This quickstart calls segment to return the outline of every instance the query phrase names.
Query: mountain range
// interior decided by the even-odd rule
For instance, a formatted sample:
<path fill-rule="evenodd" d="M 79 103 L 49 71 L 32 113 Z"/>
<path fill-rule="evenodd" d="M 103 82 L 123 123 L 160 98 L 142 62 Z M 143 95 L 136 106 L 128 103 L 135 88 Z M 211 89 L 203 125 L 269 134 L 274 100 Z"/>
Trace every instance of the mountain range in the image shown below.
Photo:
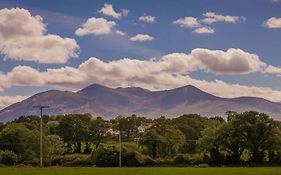
<path fill-rule="evenodd" d="M 101 116 L 107 118 L 112 118 L 121 115 L 127 116 L 128 115 L 134 114 L 153 118 L 162 116 L 171 117 L 175 117 L 184 114 L 196 113 L 206 116 L 224 116 L 225 112 L 229 110 L 239 112 L 253 110 L 266 113 L 275 119 L 279 119 L 281 116 L 281 103 L 272 102 L 262 98 L 250 97 L 226 98 L 218 97 L 203 91 L 191 85 L 169 90 L 157 91 L 152 91 L 138 87 L 116 88 L 111 88 L 97 84 L 93 84 L 77 92 L 52 90 L 36 94 L 23 101 L 11 105 L 0 111 L 0 121 L 3 122 L 10 121 L 20 116 L 35 115 L 39 113 L 38 109 L 32 107 L 36 105 L 49 105 L 50 109 L 45 109 L 44 114 L 58 114 L 81 113 L 90 113 L 94 116 Z"/>

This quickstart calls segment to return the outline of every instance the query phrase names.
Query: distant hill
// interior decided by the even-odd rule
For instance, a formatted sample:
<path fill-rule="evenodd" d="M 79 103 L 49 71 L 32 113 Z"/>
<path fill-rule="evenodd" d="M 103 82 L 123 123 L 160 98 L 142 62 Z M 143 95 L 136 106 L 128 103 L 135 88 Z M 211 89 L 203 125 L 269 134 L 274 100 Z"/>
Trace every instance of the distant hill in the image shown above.
<path fill-rule="evenodd" d="M 230 110 L 239 112 L 243 111 L 254 110 L 266 113 L 276 119 L 281 118 L 281 104 L 269 101 L 262 98 L 249 97 L 229 98 L 222 98 L 210 94 L 190 85 L 170 90 L 158 91 L 151 91 L 137 87 L 119 88 L 111 88 L 96 84 L 93 84 L 77 92 L 63 91 L 52 90 L 37 94 L 21 102 L 12 105 L 0 111 L 0 121 L 9 121 L 23 115 L 31 115 L 38 114 L 38 111 L 31 107 L 39 104 L 46 105 L 50 105 L 51 109 L 46 109 L 45 113 L 50 114 L 86 113 L 90 113 L 96 116 L 101 116 L 107 118 L 115 117 L 118 115 L 127 115 L 136 114 L 154 118 L 161 116 L 173 117 L 188 113 L 196 113 L 208 116 L 214 116 L 218 115 L 223 116 L 226 111 Z"/>

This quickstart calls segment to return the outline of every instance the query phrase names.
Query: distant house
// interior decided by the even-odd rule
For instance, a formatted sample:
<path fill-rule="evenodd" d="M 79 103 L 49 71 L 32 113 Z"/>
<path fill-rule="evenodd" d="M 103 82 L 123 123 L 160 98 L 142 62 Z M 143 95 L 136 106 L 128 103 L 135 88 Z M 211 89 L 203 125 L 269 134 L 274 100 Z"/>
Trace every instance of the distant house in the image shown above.
<path fill-rule="evenodd" d="M 107 133 L 111 134 L 112 135 L 119 135 L 119 131 L 117 131 L 110 127 L 109 129 L 108 127 Z"/>
<path fill-rule="evenodd" d="M 143 133 L 148 129 L 152 127 L 152 124 L 150 123 L 143 123 L 138 127 L 138 131 L 141 133 Z"/>

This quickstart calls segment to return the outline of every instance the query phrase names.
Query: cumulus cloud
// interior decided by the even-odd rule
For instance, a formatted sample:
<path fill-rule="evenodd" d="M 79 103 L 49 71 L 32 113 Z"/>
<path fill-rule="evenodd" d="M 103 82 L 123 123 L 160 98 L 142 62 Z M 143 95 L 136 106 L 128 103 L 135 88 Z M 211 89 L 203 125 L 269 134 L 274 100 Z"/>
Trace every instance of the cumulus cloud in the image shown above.
<path fill-rule="evenodd" d="M 272 90 L 272 96 L 266 96 L 270 90 L 269 88 L 259 88 L 229 84 L 218 80 L 210 82 L 201 80 L 192 79 L 188 74 L 193 71 L 200 70 L 221 74 L 243 74 L 260 71 L 263 71 L 265 64 L 261 61 L 257 55 L 246 52 L 240 49 L 235 49 L 231 48 L 226 51 L 202 49 L 198 48 L 193 50 L 189 53 L 172 53 L 164 56 L 158 59 L 142 60 L 125 58 L 108 62 L 103 61 L 95 57 L 90 58 L 76 68 L 72 67 L 66 67 L 50 69 L 41 72 L 33 68 L 26 66 L 18 66 L 6 74 L 0 74 L 0 89 L 5 89 L 12 86 L 43 86 L 47 85 L 72 88 L 81 88 L 92 83 L 97 83 L 113 87 L 139 86 L 153 90 L 168 89 L 191 84 L 215 94 L 216 95 L 230 97 L 245 95 L 252 96 L 266 97 L 267 99 L 276 100 L 278 96 L 276 92 Z M 230 89 L 225 91 L 217 90 L 222 88 Z"/>
<path fill-rule="evenodd" d="M 43 21 L 42 17 L 38 16 L 33 16 L 28 10 L 19 8 L 15 8 L 9 9 L 5 8 L 0 10 L 0 53 L 5 55 L 5 58 L 8 59 L 30 61 L 35 61 L 41 63 L 65 63 L 69 58 L 78 56 L 77 53 L 79 46 L 74 39 L 68 38 L 63 38 L 57 35 L 50 34 L 46 34 L 46 25 Z"/>
<path fill-rule="evenodd" d="M 141 21 L 149 23 L 154 23 L 156 21 L 156 17 L 154 16 L 146 15 L 144 16 L 140 16 L 139 19 Z"/>
<path fill-rule="evenodd" d="M 79 36 L 83 36 L 92 34 L 97 35 L 106 35 L 111 33 L 111 31 L 112 27 L 116 26 L 116 23 L 113 21 L 109 21 L 103 18 L 97 18 L 93 17 L 88 19 L 87 20 L 84 24 L 82 24 L 80 28 L 78 28 L 75 32 L 75 34 Z"/>
<path fill-rule="evenodd" d="M 118 35 L 125 36 L 126 34 L 126 33 L 119 30 L 117 30 L 114 32 Z"/>
<path fill-rule="evenodd" d="M 195 17 L 188 17 L 180 18 L 174 21 L 173 20 L 173 24 L 179 25 L 179 26 L 187 28 L 196 28 L 191 32 L 198 34 L 213 34 L 215 31 L 216 30 L 205 25 L 210 25 L 216 22 L 223 22 L 236 24 L 236 23 L 245 21 L 246 19 L 245 17 L 241 16 L 231 16 L 227 15 L 227 16 L 217 14 L 213 12 L 207 12 L 203 14 L 204 19 L 199 19 Z"/>
<path fill-rule="evenodd" d="M 122 9 L 121 11 L 123 16 L 125 17 L 129 15 L 130 11 L 127 9 Z"/>
<path fill-rule="evenodd" d="M 202 34 L 212 34 L 216 31 L 212 28 L 206 27 L 202 27 L 198 28 L 194 30 L 193 29 L 193 33 Z"/>
<path fill-rule="evenodd" d="M 110 16 L 114 18 L 117 18 L 118 19 L 122 17 L 122 14 L 124 14 L 124 16 L 127 16 L 129 12 L 130 11 L 126 10 L 124 12 L 124 10 L 120 13 L 115 11 L 112 5 L 111 4 L 107 4 L 105 3 L 104 5 L 98 12 L 106 16 Z"/>
<path fill-rule="evenodd" d="M 28 98 L 28 96 L 0 96 L 0 110 L 3 109 L 3 108 L 8 106 L 17 102 L 19 102 L 23 100 Z"/>
<path fill-rule="evenodd" d="M 175 24 L 182 26 L 180 27 L 192 28 L 197 27 L 201 27 L 201 25 L 198 20 L 197 18 L 193 17 L 186 17 L 178 19 L 172 23 Z"/>
<path fill-rule="evenodd" d="M 280 76 L 281 76 L 281 67 L 277 67 L 270 65 L 265 69 L 265 71 L 263 72 L 270 74 L 274 74 Z"/>
<path fill-rule="evenodd" d="M 151 36 L 147 34 L 138 34 L 130 38 L 130 41 L 143 42 L 147 41 L 151 41 L 154 40 L 154 37 Z"/>
<path fill-rule="evenodd" d="M 214 13 L 215 12 L 207 12 L 202 15 L 205 17 L 205 18 L 201 20 L 203 23 L 210 24 L 217 22 L 224 22 L 236 24 L 236 23 L 245 21 L 246 19 L 245 17 L 241 16 L 232 16 L 226 15 L 226 16 Z"/>
<path fill-rule="evenodd" d="M 270 18 L 263 23 L 264 26 L 268 28 L 281 28 L 281 18 L 272 17 Z"/>
<path fill-rule="evenodd" d="M 262 62 L 259 57 L 258 55 L 249 53 L 244 51 L 240 49 L 237 49 L 231 48 L 226 51 L 216 50 L 211 50 L 198 48 L 193 50 L 192 51 L 190 55 L 196 60 L 200 60 L 200 67 L 208 71 L 220 74 L 242 74 L 254 72 L 261 71 L 266 67 L 266 63 Z"/>

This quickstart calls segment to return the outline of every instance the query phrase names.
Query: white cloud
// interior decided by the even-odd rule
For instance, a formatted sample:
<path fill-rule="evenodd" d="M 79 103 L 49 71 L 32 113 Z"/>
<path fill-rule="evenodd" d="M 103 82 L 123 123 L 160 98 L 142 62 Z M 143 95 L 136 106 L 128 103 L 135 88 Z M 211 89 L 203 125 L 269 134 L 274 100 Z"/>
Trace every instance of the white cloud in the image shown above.
<path fill-rule="evenodd" d="M 198 28 L 194 30 L 193 29 L 193 33 L 202 34 L 212 34 L 216 31 L 214 29 L 207 27 L 202 27 Z"/>
<path fill-rule="evenodd" d="M 193 28 L 196 27 L 200 27 L 201 25 L 198 20 L 197 18 L 193 17 L 185 17 L 183 18 L 178 19 L 172 23 L 175 24 L 182 26 L 181 27 Z"/>
<path fill-rule="evenodd" d="M 3 109 L 3 108 L 8 106 L 17 102 L 19 102 L 23 100 L 28 98 L 28 96 L 0 96 L 0 110 Z"/>
<path fill-rule="evenodd" d="M 265 69 L 264 73 L 273 74 L 280 76 L 281 76 L 281 67 L 277 67 L 270 65 Z"/>
<path fill-rule="evenodd" d="M 210 82 L 193 79 L 188 75 L 191 71 L 200 70 L 222 74 L 244 74 L 254 72 L 263 71 L 265 64 L 261 61 L 257 55 L 248 53 L 240 49 L 229 49 L 226 51 L 202 49 L 198 48 L 191 51 L 191 53 L 174 53 L 163 56 L 159 59 L 141 60 L 127 58 L 106 62 L 94 57 L 88 59 L 77 68 L 71 67 L 65 67 L 53 69 L 48 69 L 42 72 L 27 66 L 17 66 L 11 71 L 5 74 L 0 74 L 0 89 L 5 89 L 14 86 L 44 86 L 48 85 L 72 88 L 81 88 L 92 83 L 98 83 L 112 87 L 125 86 L 138 86 L 154 90 L 159 89 L 168 89 L 191 84 L 198 86 L 200 88 L 209 88 L 208 92 L 214 93 L 221 96 L 239 96 L 239 90 L 236 85 L 232 89 L 236 93 L 229 94 L 227 90 L 223 92 L 215 89 L 223 84 L 227 88 L 231 88 L 233 85 L 218 81 Z M 253 92 L 247 91 L 240 92 L 240 96 L 247 92 L 247 95 L 256 95 L 260 91 L 253 90 Z M 265 98 L 272 99 L 276 99 L 276 91 L 273 95 Z M 241 88 L 247 88 L 241 85 Z"/>
<path fill-rule="evenodd" d="M 0 10 L 0 53 L 5 55 L 6 59 L 20 60 L 29 61 L 33 61 L 41 63 L 65 63 L 69 58 L 73 57 L 77 57 L 77 51 L 79 47 L 75 40 L 70 38 L 63 38 L 57 35 L 49 34 L 45 34 L 47 30 L 42 18 L 39 16 L 32 16 L 28 10 L 19 8 L 15 8 L 9 9 L 5 8 Z"/>
<path fill-rule="evenodd" d="M 281 28 L 281 18 L 272 17 L 270 18 L 263 23 L 264 26 L 268 28 Z"/>
<path fill-rule="evenodd" d="M 200 60 L 200 68 L 202 68 L 208 71 L 213 72 L 219 74 L 242 74 L 260 71 L 263 71 L 266 66 L 266 64 L 260 60 L 259 56 L 258 55 L 249 53 L 244 51 L 240 49 L 237 49 L 231 48 L 226 51 L 216 50 L 212 50 L 197 48 L 198 49 L 193 49 L 190 55 L 196 60 Z"/>
<path fill-rule="evenodd" d="M 127 34 L 119 30 L 115 30 L 117 31 L 115 33 L 119 35 L 124 36 Z"/>
<path fill-rule="evenodd" d="M 147 15 L 145 16 L 140 16 L 139 19 L 141 21 L 149 23 L 154 23 L 156 19 L 156 17 L 154 16 Z"/>
<path fill-rule="evenodd" d="M 245 21 L 246 19 L 245 17 L 241 16 L 232 16 L 226 15 L 226 16 L 214 13 L 215 12 L 207 12 L 202 15 L 205 17 L 205 18 L 201 20 L 203 23 L 210 24 L 217 22 L 224 22 L 236 24 L 236 23 Z"/>
<path fill-rule="evenodd" d="M 122 15 L 125 17 L 129 15 L 130 11 L 127 9 L 122 9 L 121 12 L 122 10 Z"/>
<path fill-rule="evenodd" d="M 130 38 L 130 41 L 143 42 L 147 41 L 151 41 L 154 40 L 154 37 L 151 36 L 147 34 L 138 34 Z"/>
<path fill-rule="evenodd" d="M 79 28 L 75 31 L 75 34 L 79 36 L 83 36 L 91 34 L 98 35 L 103 35 L 110 34 L 111 32 L 112 27 L 116 26 L 116 23 L 113 21 L 107 21 L 106 19 L 102 18 L 97 18 L 93 17 L 88 19 L 87 20 L 87 21 Z"/>
<path fill-rule="evenodd" d="M 119 13 L 114 10 L 112 5 L 110 4 L 106 4 L 105 2 L 104 7 L 101 8 L 98 12 L 106 16 L 110 16 L 114 18 L 117 18 L 118 19 L 122 17 L 122 13 Z M 126 11 L 125 14 L 126 14 L 128 15 Z M 124 14 L 124 11 L 123 12 Z"/>

